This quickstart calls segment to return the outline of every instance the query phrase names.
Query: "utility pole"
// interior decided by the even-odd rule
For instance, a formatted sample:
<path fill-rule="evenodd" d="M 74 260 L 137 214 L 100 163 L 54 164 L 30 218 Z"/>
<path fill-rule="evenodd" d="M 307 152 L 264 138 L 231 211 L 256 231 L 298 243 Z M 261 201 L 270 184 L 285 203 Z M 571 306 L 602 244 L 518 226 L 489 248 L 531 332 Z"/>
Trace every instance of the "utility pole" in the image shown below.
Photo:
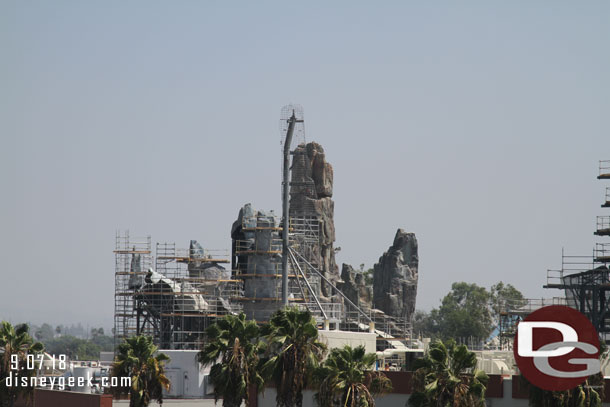
<path fill-rule="evenodd" d="M 288 305 L 288 271 L 289 253 L 288 249 L 289 243 L 289 210 L 290 162 L 290 148 L 295 125 L 297 123 L 302 123 L 304 120 L 298 120 L 293 109 L 292 116 L 287 120 L 288 127 L 284 144 L 283 159 L 283 192 L 282 197 L 283 219 L 282 242 L 282 303 L 284 307 Z"/>

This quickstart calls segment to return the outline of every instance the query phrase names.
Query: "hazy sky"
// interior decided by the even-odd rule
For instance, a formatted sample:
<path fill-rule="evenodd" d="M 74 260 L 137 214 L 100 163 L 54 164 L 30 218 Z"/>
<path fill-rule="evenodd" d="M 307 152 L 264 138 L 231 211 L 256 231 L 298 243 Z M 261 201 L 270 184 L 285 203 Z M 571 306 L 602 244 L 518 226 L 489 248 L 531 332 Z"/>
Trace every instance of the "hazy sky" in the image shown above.
<path fill-rule="evenodd" d="M 560 267 L 562 246 L 572 254 L 590 254 L 595 241 L 593 232 L 606 184 L 596 179 L 598 159 L 610 159 L 610 3 L 605 1 L 324 2 L 100 1 L 1 1 L 0 6 L 0 221 L 0 320 L 112 325 L 114 278 L 114 237 L 116 229 L 129 229 L 132 235 L 152 235 L 153 241 L 175 241 L 184 248 L 194 238 L 208 248 L 230 249 L 230 227 L 243 203 L 280 212 L 280 137 L 277 124 L 282 105 L 293 102 L 304 106 L 307 140 L 321 142 L 334 169 L 338 263 L 372 266 L 392 242 L 397 227 L 415 232 L 419 241 L 420 273 L 417 307 L 426 310 L 438 305 L 454 281 L 476 282 L 487 287 L 501 280 L 515 285 L 529 297 L 550 297 L 561 293 L 542 289 L 548 268 Z"/>

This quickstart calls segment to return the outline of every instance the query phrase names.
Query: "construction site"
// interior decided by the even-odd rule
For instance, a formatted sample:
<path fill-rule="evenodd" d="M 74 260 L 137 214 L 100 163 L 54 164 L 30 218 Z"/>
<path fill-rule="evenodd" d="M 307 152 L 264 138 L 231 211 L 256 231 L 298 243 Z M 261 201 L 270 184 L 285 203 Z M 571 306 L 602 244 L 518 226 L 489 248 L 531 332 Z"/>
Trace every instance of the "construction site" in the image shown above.
<path fill-rule="evenodd" d="M 204 342 L 206 328 L 218 318 L 228 314 L 245 313 L 248 318 L 264 324 L 275 311 L 287 305 L 296 306 L 310 311 L 315 318 L 321 331 L 336 331 L 374 334 L 376 350 L 403 364 L 409 350 L 421 346 L 413 343 L 411 336 L 411 320 L 414 312 L 417 287 L 417 242 L 414 234 L 398 230 L 393 244 L 380 259 L 373 287 L 368 286 L 349 270 L 339 271 L 335 261 L 334 203 L 332 199 L 333 177 L 332 167 L 326 160 L 322 146 L 305 140 L 303 109 L 299 106 L 289 105 L 282 109 L 280 117 L 282 172 L 282 214 L 254 208 L 248 203 L 242 206 L 234 223 L 227 226 L 227 236 L 231 237 L 230 250 L 214 250 L 195 240 L 183 246 L 173 242 L 153 242 L 151 236 L 134 237 L 127 231 L 117 232 L 115 239 L 115 281 L 114 322 L 115 344 L 132 335 L 150 334 L 161 349 L 180 350 L 199 350 Z M 369 301 L 361 301 L 363 294 Z"/>
<path fill-rule="evenodd" d="M 160 348 L 171 350 L 198 350 L 205 343 L 205 329 L 223 315 L 243 313 L 250 319 L 264 324 L 276 310 L 289 305 L 309 310 L 316 319 L 320 332 L 343 332 L 343 342 L 365 333 L 375 341 L 373 347 L 381 363 L 404 368 L 414 356 L 424 351 L 426 341 L 414 337 L 411 327 L 417 294 L 418 264 L 417 238 L 399 228 L 392 244 L 375 265 L 372 281 L 366 282 L 362 274 L 344 264 L 340 272 L 335 260 L 334 202 L 332 198 L 333 172 L 321 145 L 305 139 L 303 109 L 290 104 L 282 109 L 280 117 L 282 188 L 281 211 L 256 209 L 249 202 L 237 209 L 236 221 L 226 227 L 231 249 L 219 250 L 208 249 L 196 239 L 181 247 L 174 242 L 154 242 L 150 236 L 135 237 L 125 231 L 117 233 L 115 239 L 115 343 L 132 335 L 149 334 Z M 492 373 L 500 374 L 513 371 L 512 344 L 517 324 L 532 312 L 547 305 L 566 305 L 578 310 L 590 319 L 604 342 L 610 342 L 610 243 L 602 241 L 610 235 L 610 215 L 597 216 L 593 233 L 599 240 L 589 255 L 571 256 L 562 251 L 560 269 L 547 271 L 545 288 L 556 292 L 548 298 L 515 300 L 500 304 L 499 326 L 495 337 L 467 345 L 478 353 L 481 367 Z M 597 179 L 610 181 L 610 161 L 599 161 Z M 610 187 L 606 186 L 601 204 L 602 210 L 610 209 Z"/>
<path fill-rule="evenodd" d="M 610 215 L 601 215 L 596 217 L 593 233 L 599 241 L 595 245 L 590 254 L 574 255 L 568 255 L 562 248 L 561 257 L 561 268 L 547 270 L 546 281 L 544 288 L 552 290 L 558 294 L 551 297 L 542 299 L 528 299 L 505 304 L 500 319 L 499 336 L 503 344 L 510 346 L 515 333 L 515 329 L 518 322 L 534 311 L 548 305 L 564 305 L 575 309 L 587 316 L 596 329 L 602 342 L 610 343 L 610 270 L 608 266 L 610 262 L 610 244 L 607 240 L 610 235 Z M 603 160 L 599 162 L 597 179 L 603 181 L 610 181 L 610 160 Z M 607 210 L 610 206 L 610 186 L 605 186 L 605 192 L 602 197 L 601 208 Z"/>

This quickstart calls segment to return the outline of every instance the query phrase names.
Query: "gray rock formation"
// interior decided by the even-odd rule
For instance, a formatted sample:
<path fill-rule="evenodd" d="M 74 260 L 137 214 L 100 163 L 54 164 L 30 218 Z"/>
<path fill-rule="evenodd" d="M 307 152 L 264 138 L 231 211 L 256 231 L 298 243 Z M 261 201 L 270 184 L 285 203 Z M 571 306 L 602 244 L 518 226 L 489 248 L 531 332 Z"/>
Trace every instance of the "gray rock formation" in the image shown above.
<path fill-rule="evenodd" d="M 290 218 L 298 217 L 311 219 L 315 217 L 320 221 L 319 243 L 318 247 L 307 254 L 308 259 L 312 264 L 316 265 L 325 277 L 332 281 L 339 281 L 339 275 L 338 268 L 335 261 L 335 255 L 333 246 L 335 239 L 334 216 L 334 202 L 331 198 L 333 191 L 333 168 L 325 159 L 325 154 L 322 146 L 314 142 L 299 145 L 294 151 L 291 171 L 290 206 Z M 329 298 L 331 294 L 331 288 L 322 283 L 322 296 Z"/>
<path fill-rule="evenodd" d="M 141 260 L 141 256 L 139 253 L 135 253 L 136 249 L 134 246 L 133 249 L 134 253 L 132 255 L 130 266 L 130 272 L 131 272 L 128 283 L 128 289 L 138 289 L 144 285 L 144 274 L 140 271 L 142 271 Z"/>
<path fill-rule="evenodd" d="M 365 278 L 363 274 L 354 270 L 353 267 L 347 264 L 342 264 L 341 278 L 342 282 L 338 283 L 338 287 L 348 299 L 364 311 L 368 311 L 372 308 L 373 298 L 373 287 L 366 284 Z"/>
<path fill-rule="evenodd" d="M 211 280 L 208 284 L 217 284 L 212 280 L 227 280 L 231 278 L 231 271 L 226 269 L 218 263 L 205 258 L 204 249 L 196 240 L 191 240 L 189 248 L 189 256 L 191 260 L 188 264 L 189 277 L 205 280 Z M 201 282 L 204 284 L 207 282 Z"/>
<path fill-rule="evenodd" d="M 418 272 L 418 244 L 414 233 L 406 233 L 403 229 L 398 229 L 391 247 L 379 259 L 378 263 L 374 265 L 374 288 L 373 303 L 375 308 L 380 310 L 391 316 L 398 317 L 411 321 L 414 313 L 417 290 Z"/>
<path fill-rule="evenodd" d="M 237 273 L 237 277 L 242 277 L 244 281 L 244 311 L 249 318 L 261 321 L 268 320 L 271 314 L 280 307 L 281 285 L 281 260 L 281 242 L 279 232 L 279 220 L 272 211 L 267 212 L 254 210 L 250 204 L 246 204 L 240 211 L 237 219 L 233 224 L 231 231 L 233 242 L 232 258 L 233 268 Z"/>
<path fill-rule="evenodd" d="M 208 309 L 208 305 L 202 294 L 195 294 L 196 290 L 189 282 L 185 281 L 179 282 L 154 271 L 151 267 L 145 277 L 145 283 L 138 293 L 135 298 L 142 302 L 146 309 L 158 318 L 163 312 L 200 312 Z"/>

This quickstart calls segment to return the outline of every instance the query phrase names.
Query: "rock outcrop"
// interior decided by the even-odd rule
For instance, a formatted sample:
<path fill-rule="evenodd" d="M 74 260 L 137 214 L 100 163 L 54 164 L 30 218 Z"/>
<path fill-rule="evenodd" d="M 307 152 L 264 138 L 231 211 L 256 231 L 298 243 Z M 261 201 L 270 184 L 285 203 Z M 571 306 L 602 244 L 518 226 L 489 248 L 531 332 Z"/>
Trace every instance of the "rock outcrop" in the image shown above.
<path fill-rule="evenodd" d="M 213 280 L 229 280 L 231 277 L 231 271 L 226 269 L 218 263 L 205 258 L 205 253 L 203 247 L 195 240 L 190 240 L 189 255 L 191 261 L 188 264 L 189 277 L 198 279 L 209 280 L 208 285 L 219 285 Z"/>
<path fill-rule="evenodd" d="M 418 244 L 414 233 L 408 233 L 401 229 L 397 230 L 392 246 L 380 258 L 378 263 L 374 265 L 374 290 L 373 301 L 374 307 L 389 315 L 402 318 L 411 321 L 414 313 L 417 290 L 418 272 Z"/>
<path fill-rule="evenodd" d="M 314 217 L 320 221 L 319 244 L 317 249 L 308 254 L 309 261 L 317 266 L 324 276 L 334 282 L 339 280 L 338 268 L 335 261 L 335 254 L 333 245 L 335 240 L 334 215 L 334 203 L 332 199 L 333 187 L 333 167 L 326 161 L 324 150 L 321 145 L 314 142 L 298 145 L 293 154 L 291 172 L 290 199 L 290 216 L 310 219 Z M 321 293 L 322 297 L 330 298 L 331 290 L 326 284 L 322 284 Z"/>
<path fill-rule="evenodd" d="M 130 275 L 128 283 L 128 289 L 137 289 L 141 288 L 144 284 L 144 275 L 142 272 L 141 259 L 141 255 L 138 253 L 136 253 L 136 249 L 137 248 L 133 247 L 133 252 L 130 265 Z"/>
<path fill-rule="evenodd" d="M 279 232 L 279 220 L 272 211 L 255 210 L 249 203 L 240 208 L 238 219 L 232 224 L 231 235 L 233 240 L 232 255 L 232 269 L 236 271 L 237 277 L 244 276 L 244 296 L 250 301 L 244 301 L 244 312 L 248 318 L 264 321 L 268 320 L 271 314 L 281 307 L 279 300 L 281 293 L 281 279 L 276 277 L 281 274 L 281 242 Z"/>
<path fill-rule="evenodd" d="M 373 287 L 367 284 L 366 283 L 364 274 L 360 272 L 355 271 L 352 266 L 343 263 L 341 273 L 341 281 L 338 287 L 346 296 L 350 301 L 366 312 L 372 308 L 373 298 Z"/>

